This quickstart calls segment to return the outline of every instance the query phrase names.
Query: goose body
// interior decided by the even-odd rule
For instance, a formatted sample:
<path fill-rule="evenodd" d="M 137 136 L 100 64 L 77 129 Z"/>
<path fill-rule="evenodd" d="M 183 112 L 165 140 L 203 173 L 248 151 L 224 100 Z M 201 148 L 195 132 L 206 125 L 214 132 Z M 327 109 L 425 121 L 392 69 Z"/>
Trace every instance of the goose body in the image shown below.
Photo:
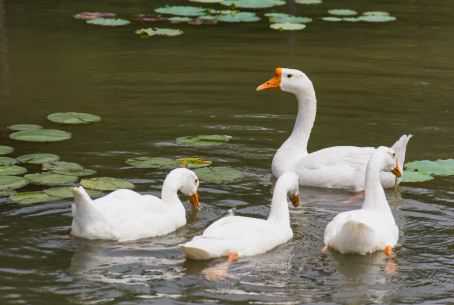
<path fill-rule="evenodd" d="M 88 239 L 100 239 L 122 241 L 127 241 L 168 234 L 186 224 L 185 208 L 179 199 L 177 193 L 180 189 L 184 193 L 191 196 L 191 201 L 195 207 L 199 205 L 197 192 L 198 180 L 195 174 L 190 170 L 181 168 L 173 170 L 167 175 L 162 188 L 162 199 L 151 195 L 143 195 L 133 191 L 124 189 L 117 190 L 99 199 L 92 200 L 83 187 L 74 188 L 75 199 L 72 212 L 73 216 L 71 235 Z"/>
<path fill-rule="evenodd" d="M 326 247 L 334 249 L 342 253 L 349 253 L 366 254 L 381 250 L 385 251 L 389 251 L 396 245 L 399 235 L 399 231 L 386 198 L 384 190 L 380 180 L 380 171 L 392 172 L 399 176 L 401 173 L 397 164 L 396 154 L 392 149 L 385 147 L 380 147 L 373 152 L 367 167 L 365 197 L 361 209 L 343 212 L 334 217 L 328 224 L 325 230 L 324 237 L 324 243 Z"/>
<path fill-rule="evenodd" d="M 367 163 L 374 151 L 374 147 L 342 146 L 335 146 L 308 153 L 307 148 L 311 131 L 315 121 L 317 100 L 312 82 L 303 72 L 293 69 L 277 68 L 274 77 L 257 88 L 257 90 L 262 90 L 279 87 L 284 91 L 294 94 L 298 101 L 298 112 L 292 132 L 289 137 L 281 146 L 273 157 L 272 166 L 273 176 L 278 177 L 287 171 L 293 171 L 298 174 L 301 185 L 329 188 L 344 189 L 357 192 L 364 190 Z M 405 159 L 406 147 L 412 135 L 403 135 L 392 147 L 398 155 L 399 165 L 402 170 Z M 388 173 L 382 173 L 380 177 L 382 185 L 386 188 L 390 188 L 400 181 Z"/>
<path fill-rule="evenodd" d="M 230 215 L 222 218 L 216 221 L 206 228 L 202 235 L 195 237 L 181 247 L 188 258 L 200 260 L 226 256 L 233 252 L 239 257 L 246 256 L 250 256 L 264 253 L 289 240 L 293 237 L 293 232 L 290 226 L 289 212 L 288 207 L 288 195 L 291 194 L 292 201 L 296 206 L 298 195 L 298 178 L 296 174 L 292 173 L 285 173 L 277 180 L 273 195 L 270 213 L 268 219 L 260 219 L 249 217 Z"/>

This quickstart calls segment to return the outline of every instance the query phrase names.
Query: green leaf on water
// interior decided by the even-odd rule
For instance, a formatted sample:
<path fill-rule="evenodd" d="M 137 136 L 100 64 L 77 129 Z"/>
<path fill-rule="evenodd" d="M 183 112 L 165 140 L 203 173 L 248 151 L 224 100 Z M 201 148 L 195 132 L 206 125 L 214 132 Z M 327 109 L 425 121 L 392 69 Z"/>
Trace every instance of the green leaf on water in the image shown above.
<path fill-rule="evenodd" d="M 237 8 L 259 9 L 269 8 L 272 7 L 284 5 L 286 4 L 286 2 L 281 0 L 224 0 L 221 4 L 228 6 L 233 6 Z"/>
<path fill-rule="evenodd" d="M 42 169 L 46 171 L 50 171 L 57 174 L 65 175 L 82 177 L 83 176 L 88 176 L 96 174 L 95 170 L 85 168 L 81 165 L 77 163 L 73 162 L 60 161 L 56 161 L 54 162 L 44 163 L 42 167 Z"/>
<path fill-rule="evenodd" d="M 409 183 L 422 182 L 429 181 L 435 179 L 431 175 L 419 172 L 409 171 L 405 170 L 401 182 Z"/>
<path fill-rule="evenodd" d="M 268 16 L 269 18 L 270 23 L 276 24 L 291 24 L 308 23 L 312 22 L 312 18 L 307 17 L 295 16 L 284 14 L 277 14 L 279 15 L 274 15 Z"/>
<path fill-rule="evenodd" d="M 55 123 L 66 124 L 88 124 L 97 122 L 101 121 L 101 117 L 96 115 L 87 113 L 71 112 L 62 112 L 58 113 L 53 113 L 48 115 L 47 118 L 50 121 Z"/>
<path fill-rule="evenodd" d="M 212 161 L 204 160 L 202 158 L 198 157 L 187 157 L 185 158 L 180 158 L 176 160 L 180 166 L 185 167 L 192 169 L 206 167 L 210 166 L 212 163 Z"/>
<path fill-rule="evenodd" d="M 0 157 L 0 166 L 8 166 L 16 164 L 18 161 L 16 159 L 8 157 Z"/>
<path fill-rule="evenodd" d="M 0 166 L 0 176 L 12 176 L 25 174 L 27 171 L 27 169 L 23 167 L 14 165 L 8 165 L 6 166 Z"/>
<path fill-rule="evenodd" d="M 1 191 L 0 189 L 0 198 L 3 197 L 8 197 L 16 193 L 15 191 L 9 190 Z"/>
<path fill-rule="evenodd" d="M 35 129 L 40 129 L 44 128 L 40 125 L 34 124 L 15 124 L 7 127 L 10 130 L 15 131 L 19 131 Z"/>
<path fill-rule="evenodd" d="M 338 17 L 334 17 L 328 16 L 326 17 L 322 17 L 321 20 L 329 22 L 339 22 L 343 21 L 343 19 Z"/>
<path fill-rule="evenodd" d="M 390 14 L 389 12 L 383 11 L 367 11 L 362 13 L 364 14 L 362 15 L 371 16 L 389 16 Z"/>
<path fill-rule="evenodd" d="M 260 20 L 260 19 L 255 13 L 251 12 L 237 12 L 235 13 L 227 14 L 223 14 L 217 17 L 217 20 L 223 22 L 231 23 L 246 22 L 255 22 Z"/>
<path fill-rule="evenodd" d="M 155 36 L 168 36 L 170 37 L 182 35 L 184 32 L 178 29 L 162 28 L 141 28 L 143 29 L 136 30 L 135 33 L 139 35 L 148 37 Z"/>
<path fill-rule="evenodd" d="M 19 141 L 32 142 L 54 142 L 66 140 L 71 138 L 71 133 L 65 131 L 52 129 L 34 129 L 32 130 L 28 130 L 15 132 L 9 135 L 10 139 Z"/>
<path fill-rule="evenodd" d="M 339 16 L 353 16 L 359 14 L 355 11 L 350 9 L 330 9 L 332 10 L 328 10 L 328 13 L 332 15 Z"/>
<path fill-rule="evenodd" d="M 115 18 L 94 18 L 96 19 L 92 19 L 86 20 L 86 23 L 89 24 L 101 26 L 115 27 L 120 26 L 124 26 L 130 24 L 130 21 L 125 19 Z"/>
<path fill-rule="evenodd" d="M 447 159 L 443 160 L 437 160 L 433 161 L 429 160 L 413 161 L 405 164 L 405 171 L 410 171 L 417 172 L 429 175 L 442 176 L 447 176 L 454 175 L 454 159 Z"/>
<path fill-rule="evenodd" d="M 166 6 L 159 8 L 155 9 L 155 13 L 156 12 L 160 14 L 166 14 L 178 16 L 193 17 L 201 16 L 206 14 L 206 9 L 201 7 L 187 6 Z"/>
<path fill-rule="evenodd" d="M 179 166 L 176 160 L 168 158 L 156 157 L 148 157 L 144 156 L 142 157 L 138 157 L 130 158 L 126 160 L 126 164 L 130 165 L 136 168 L 143 168 L 164 169 L 173 169 Z"/>
<path fill-rule="evenodd" d="M 188 0 L 191 2 L 200 3 L 211 4 L 216 3 L 220 3 L 224 1 L 222 0 Z"/>
<path fill-rule="evenodd" d="M 14 148 L 10 146 L 2 145 L 0 145 L 0 155 L 6 155 L 12 153 L 14 150 Z"/>
<path fill-rule="evenodd" d="M 102 191 L 112 191 L 118 189 L 133 189 L 135 185 L 124 179 L 107 177 L 98 177 L 95 178 L 82 179 L 80 183 L 83 187 L 90 189 Z"/>
<path fill-rule="evenodd" d="M 196 169 L 195 172 L 201 181 L 211 183 L 220 184 L 233 182 L 242 178 L 243 178 L 243 174 L 239 171 L 230 167 L 206 167 L 204 168 Z"/>
<path fill-rule="evenodd" d="M 38 185 L 55 186 L 72 184 L 78 181 L 79 179 L 77 176 L 63 175 L 50 172 L 51 173 L 40 173 L 28 174 L 24 176 L 31 184 Z"/>
<path fill-rule="evenodd" d="M 26 154 L 18 157 L 19 162 L 23 163 L 32 164 L 42 164 L 57 161 L 61 158 L 58 155 L 49 153 L 34 153 L 32 154 Z"/>
<path fill-rule="evenodd" d="M 364 15 L 357 18 L 360 19 L 358 20 L 365 22 L 378 23 L 387 22 L 391 22 L 396 20 L 397 18 L 393 16 L 383 15 Z"/>
<path fill-rule="evenodd" d="M 341 19 L 344 21 L 349 22 L 357 22 L 361 21 L 359 17 L 345 17 Z"/>
<path fill-rule="evenodd" d="M 72 191 L 73 187 L 52 187 L 54 188 L 49 188 L 44 190 L 43 192 L 50 196 L 61 199 L 64 199 L 73 198 L 74 196 Z M 86 190 L 90 197 L 93 198 L 98 198 L 104 195 L 104 193 L 99 191 L 93 190 Z"/>
<path fill-rule="evenodd" d="M 321 4 L 322 2 L 322 0 L 294 0 L 295 2 L 295 3 L 299 4 L 312 5 L 317 4 Z"/>
<path fill-rule="evenodd" d="M 54 201 L 60 199 L 55 197 L 50 196 L 44 192 L 42 191 L 34 191 L 32 192 L 21 192 L 10 196 L 9 199 L 14 203 L 26 205 L 29 204 L 41 203 Z"/>
<path fill-rule="evenodd" d="M 187 23 L 193 20 L 192 18 L 188 17 L 183 17 L 178 16 L 174 17 L 171 17 L 167 19 L 172 23 Z M 173 35 L 176 36 L 178 35 Z M 177 29 L 176 31 L 178 31 Z M 182 32 L 181 30 L 180 32 Z"/>
<path fill-rule="evenodd" d="M 0 176 L 0 191 L 5 191 L 18 189 L 23 187 L 29 184 L 28 180 L 24 178 L 15 176 Z"/>
<path fill-rule="evenodd" d="M 180 137 L 176 139 L 176 143 L 180 145 L 197 146 L 205 146 L 218 145 L 223 144 L 230 141 L 232 138 L 232 136 L 226 135 L 201 135 L 197 136 L 190 136 Z"/>
<path fill-rule="evenodd" d="M 275 23 L 270 25 L 270 28 L 276 30 L 285 31 L 289 31 L 302 30 L 307 27 L 305 26 L 307 25 L 296 23 Z"/>

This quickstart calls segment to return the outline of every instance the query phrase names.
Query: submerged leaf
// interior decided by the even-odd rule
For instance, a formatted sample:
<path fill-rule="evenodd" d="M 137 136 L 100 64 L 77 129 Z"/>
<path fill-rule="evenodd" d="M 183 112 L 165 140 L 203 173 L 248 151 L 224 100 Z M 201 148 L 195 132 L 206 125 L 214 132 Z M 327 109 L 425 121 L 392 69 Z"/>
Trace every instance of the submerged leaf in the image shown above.
<path fill-rule="evenodd" d="M 88 124 L 101 121 L 101 117 L 100 117 L 96 115 L 87 113 L 71 112 L 63 112 L 59 113 L 53 113 L 48 115 L 47 118 L 50 121 L 55 123 L 68 124 Z"/>
<path fill-rule="evenodd" d="M 106 177 L 98 177 L 96 178 L 82 179 L 80 183 L 84 187 L 90 189 L 104 191 L 112 191 L 118 189 L 133 189 L 135 185 L 125 179 Z"/>
<path fill-rule="evenodd" d="M 204 168 L 196 169 L 195 172 L 201 181 L 212 183 L 220 184 L 225 183 L 229 183 L 243 178 L 243 174 L 239 171 L 235 169 L 228 167 L 206 167 Z"/>
<path fill-rule="evenodd" d="M 4 145 L 0 145 L 0 155 L 6 155 L 12 153 L 14 150 L 14 148 L 9 146 Z"/>
<path fill-rule="evenodd" d="M 176 139 L 176 143 L 181 145 L 200 146 L 207 146 L 224 144 L 225 142 L 229 142 L 232 138 L 232 136 L 226 135 L 201 135 L 197 136 L 192 136 L 180 137 Z"/>
<path fill-rule="evenodd" d="M 31 184 L 38 185 L 54 186 L 72 184 L 78 181 L 79 178 L 76 176 L 64 175 L 53 173 L 36 173 L 32 174 L 28 174 L 24 176 Z"/>
<path fill-rule="evenodd" d="M 35 129 L 39 129 L 44 128 L 40 125 L 34 124 L 15 124 L 7 127 L 9 130 L 16 131 L 28 130 Z"/>
<path fill-rule="evenodd" d="M 27 204 L 31 204 L 47 202 L 58 200 L 60 198 L 53 197 L 41 191 L 35 191 L 33 192 L 21 192 L 10 196 L 9 199 L 14 203 L 26 205 Z"/>
<path fill-rule="evenodd" d="M 131 158 L 127 159 L 126 162 L 127 164 L 137 168 L 143 168 L 164 169 L 173 169 L 177 167 L 178 167 L 178 163 L 174 159 L 158 157 L 150 157 L 142 156 L 144 157 L 139 157 Z"/>
<path fill-rule="evenodd" d="M 23 167 L 14 165 L 8 165 L 6 166 L 0 166 L 0 176 L 10 176 L 21 175 L 27 172 L 27 169 Z"/>
<path fill-rule="evenodd" d="M 32 130 L 28 130 L 15 132 L 9 135 L 10 139 L 19 141 L 34 142 L 54 142 L 66 140 L 71 138 L 71 133 L 65 131 L 53 129 L 34 129 Z"/>
<path fill-rule="evenodd" d="M 284 5 L 286 4 L 286 2 L 281 0 L 224 0 L 221 4 L 228 6 L 233 6 L 239 8 L 261 9 Z"/>
<path fill-rule="evenodd" d="M 18 161 L 16 159 L 8 157 L 0 157 L 0 166 L 8 166 L 16 164 Z"/>
<path fill-rule="evenodd" d="M 0 176 L 0 191 L 1 191 L 13 190 L 21 188 L 29 184 L 28 180 L 24 178 L 15 176 Z"/>
<path fill-rule="evenodd" d="M 36 164 L 42 164 L 57 161 L 61 158 L 58 155 L 49 153 L 34 153 L 32 154 L 28 154 L 20 156 L 17 158 L 21 163 Z"/>
<path fill-rule="evenodd" d="M 201 16 L 206 14 L 206 9 L 202 8 L 203 7 L 185 6 L 166 6 L 159 8 L 155 9 L 155 13 L 156 12 L 160 14 L 166 14 L 178 16 L 190 17 L 194 17 Z"/>
<path fill-rule="evenodd" d="M 75 19 L 88 20 L 99 18 L 109 18 L 114 17 L 117 15 L 115 13 L 105 12 L 81 12 L 77 14 L 76 14 L 73 16 Z"/>
<path fill-rule="evenodd" d="M 270 28 L 276 30 L 285 31 L 289 31 L 302 30 L 307 27 L 305 26 L 307 25 L 296 23 L 275 23 L 270 25 Z"/>
<path fill-rule="evenodd" d="M 86 20 L 86 23 L 89 24 L 101 26 L 115 27 L 120 26 L 124 26 L 130 24 L 130 21 L 125 19 L 115 18 L 96 18 L 94 19 Z"/>

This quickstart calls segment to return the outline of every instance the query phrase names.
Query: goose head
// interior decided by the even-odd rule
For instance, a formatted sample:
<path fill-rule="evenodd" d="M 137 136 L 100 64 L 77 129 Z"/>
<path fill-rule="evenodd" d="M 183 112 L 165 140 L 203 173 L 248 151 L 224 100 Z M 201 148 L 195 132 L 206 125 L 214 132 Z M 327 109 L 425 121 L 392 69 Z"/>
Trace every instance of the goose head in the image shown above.
<path fill-rule="evenodd" d="M 287 197 L 294 207 L 298 207 L 300 203 L 299 188 L 299 179 L 297 174 L 293 172 L 286 172 L 280 176 L 276 184 L 276 188 L 281 187 L 285 188 L 287 191 Z"/>
<path fill-rule="evenodd" d="M 314 91 L 312 82 L 307 76 L 304 72 L 295 69 L 283 68 L 279 67 L 275 69 L 275 73 L 273 77 L 269 80 L 258 86 L 256 89 L 258 91 L 275 88 L 279 88 L 283 91 L 297 95 L 298 94 L 310 93 Z"/>
<path fill-rule="evenodd" d="M 391 148 L 383 146 L 382 146 L 377 149 L 377 153 L 381 155 L 382 157 L 382 170 L 384 171 L 393 173 L 396 177 L 401 177 L 402 175 L 402 169 L 401 169 L 398 161 L 396 152 Z"/>
<path fill-rule="evenodd" d="M 164 182 L 163 190 L 168 183 L 175 185 L 177 191 L 179 191 L 185 195 L 189 196 L 191 205 L 192 203 L 193 208 L 198 209 L 200 208 L 200 203 L 198 191 L 199 184 L 199 180 L 196 174 L 192 171 L 186 168 L 178 168 L 171 171 L 167 176 Z"/>

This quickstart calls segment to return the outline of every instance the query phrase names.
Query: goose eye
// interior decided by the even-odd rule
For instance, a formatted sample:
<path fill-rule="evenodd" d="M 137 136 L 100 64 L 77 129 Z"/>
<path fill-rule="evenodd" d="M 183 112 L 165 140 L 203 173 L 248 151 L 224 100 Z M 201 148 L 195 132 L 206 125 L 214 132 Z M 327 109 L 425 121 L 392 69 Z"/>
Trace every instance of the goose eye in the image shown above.
<path fill-rule="evenodd" d="M 293 75 L 292 74 L 288 74 L 287 77 L 287 78 L 291 78 Z"/>
<path fill-rule="evenodd" d="M 199 183 L 198 182 L 198 179 L 195 179 L 195 184 Z"/>
<path fill-rule="evenodd" d="M 393 153 L 392 156 L 395 157 L 396 157 L 396 153 Z"/>

